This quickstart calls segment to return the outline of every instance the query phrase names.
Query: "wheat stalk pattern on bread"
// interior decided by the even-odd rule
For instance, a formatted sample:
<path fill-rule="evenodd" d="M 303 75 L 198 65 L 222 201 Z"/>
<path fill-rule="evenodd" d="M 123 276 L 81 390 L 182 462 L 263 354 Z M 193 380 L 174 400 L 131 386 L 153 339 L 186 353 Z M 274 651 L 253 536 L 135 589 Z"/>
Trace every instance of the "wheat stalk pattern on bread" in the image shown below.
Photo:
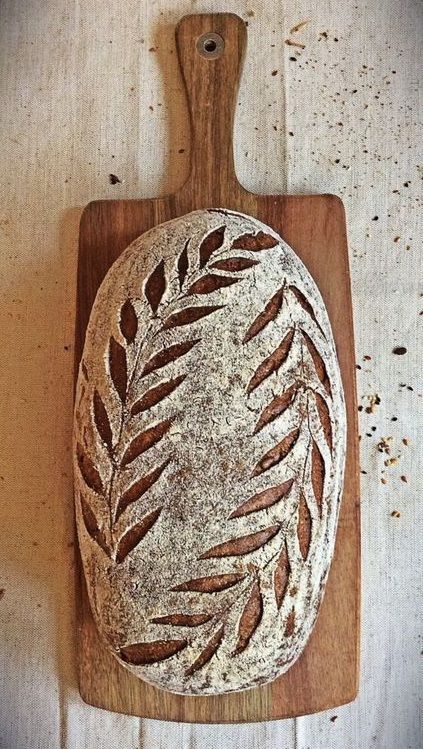
<path fill-rule="evenodd" d="M 262 402 L 250 435 L 251 446 L 277 424 L 289 425 L 254 461 L 250 461 L 241 501 L 228 513 L 217 544 L 206 545 L 196 559 L 205 565 L 203 575 L 177 580 L 169 589 L 171 605 L 149 618 L 149 632 L 159 631 L 157 638 L 137 639 L 117 645 L 117 656 L 130 666 L 149 666 L 173 659 L 186 650 L 185 678 L 196 677 L 218 654 L 226 637 L 231 644 L 229 657 L 236 659 L 250 648 L 262 625 L 266 606 L 272 606 L 280 615 L 279 624 L 285 638 L 293 638 L 304 623 L 297 621 L 296 584 L 299 575 L 308 576 L 316 543 L 332 499 L 327 480 L 333 473 L 333 393 L 325 359 L 319 349 L 327 336 L 312 305 L 302 290 L 285 275 L 277 289 L 264 301 L 260 310 L 244 327 L 240 347 L 248 362 L 255 360 L 249 353 L 264 340 L 271 326 L 279 325 L 280 341 L 251 368 L 243 391 L 247 409 L 257 396 Z M 114 410 L 112 416 L 103 384 L 90 381 L 89 365 L 84 359 L 79 370 L 83 388 L 90 389 L 90 424 L 78 429 L 75 449 L 77 469 L 82 480 L 76 499 L 86 532 L 116 570 L 140 553 L 149 534 L 159 534 L 165 502 L 160 499 L 160 487 L 175 462 L 174 447 L 165 438 L 177 430 L 181 419 L 181 399 L 174 398 L 195 374 L 193 354 L 202 337 L 197 322 L 223 316 L 233 287 L 237 287 L 260 265 L 262 254 L 278 245 L 278 238 L 261 230 L 242 233 L 227 242 L 224 221 L 196 243 L 189 237 L 180 249 L 172 269 L 161 258 L 143 282 L 138 298 L 128 295 L 117 312 L 117 325 L 109 337 L 104 359 L 107 386 L 113 393 Z M 300 310 L 281 325 L 285 308 Z M 251 530 L 245 534 L 245 521 L 249 521 Z M 164 402 L 168 405 L 164 414 L 159 411 Z M 277 478 L 278 469 L 284 472 L 282 481 Z M 101 462 L 98 458 L 98 442 L 101 446 Z M 148 501 L 153 489 L 156 500 Z"/>

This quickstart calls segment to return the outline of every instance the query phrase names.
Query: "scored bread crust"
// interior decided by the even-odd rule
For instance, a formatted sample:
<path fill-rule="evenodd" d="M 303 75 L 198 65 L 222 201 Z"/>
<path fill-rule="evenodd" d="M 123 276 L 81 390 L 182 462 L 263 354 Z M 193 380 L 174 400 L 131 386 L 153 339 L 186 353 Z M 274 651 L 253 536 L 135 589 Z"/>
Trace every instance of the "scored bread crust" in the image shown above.
<path fill-rule="evenodd" d="M 156 227 L 135 240 L 111 267 L 99 289 L 92 309 L 78 375 L 74 421 L 75 504 L 79 542 L 90 602 L 100 634 L 119 662 L 139 677 L 163 689 L 182 694 L 214 694 L 245 689 L 273 680 L 292 665 L 304 649 L 316 618 L 333 553 L 344 469 L 346 428 L 344 398 L 333 338 L 323 300 L 312 278 L 293 250 L 270 228 L 251 217 L 222 209 L 199 210 Z"/>

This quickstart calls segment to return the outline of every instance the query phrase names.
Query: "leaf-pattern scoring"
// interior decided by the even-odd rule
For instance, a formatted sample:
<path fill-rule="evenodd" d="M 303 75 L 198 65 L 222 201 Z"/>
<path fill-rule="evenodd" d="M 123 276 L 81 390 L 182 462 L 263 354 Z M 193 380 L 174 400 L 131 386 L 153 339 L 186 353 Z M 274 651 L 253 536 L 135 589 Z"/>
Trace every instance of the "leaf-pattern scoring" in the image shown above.
<path fill-rule="evenodd" d="M 324 337 L 325 336 L 319 322 L 318 321 L 311 305 L 308 301 L 304 294 L 294 285 L 291 285 L 287 288 L 293 293 L 297 300 L 303 308 L 312 319 L 319 329 Z"/>
<path fill-rule="evenodd" d="M 114 337 L 111 337 L 109 345 L 109 365 L 111 378 L 122 403 L 124 403 L 126 399 L 127 387 L 127 362 L 125 348 L 120 343 L 116 341 Z"/>
<path fill-rule="evenodd" d="M 147 391 L 140 399 L 135 402 L 131 408 L 131 413 L 133 416 L 145 411 L 147 411 L 151 408 L 156 405 L 169 395 L 184 381 L 186 374 L 184 374 L 165 382 L 163 382 Z"/>
<path fill-rule="evenodd" d="M 201 559 L 206 559 L 242 555 L 253 552 L 260 548 L 277 534 L 280 528 L 280 525 L 273 525 L 262 530 L 234 539 L 224 542 L 213 547 L 200 556 Z"/>
<path fill-rule="evenodd" d="M 298 390 L 298 384 L 294 384 L 281 394 L 275 397 L 265 408 L 261 414 L 254 430 L 254 434 L 258 433 L 262 428 L 273 421 L 287 410 L 289 406 L 291 406 Z"/>
<path fill-rule="evenodd" d="M 275 320 L 282 306 L 284 298 L 285 288 L 283 285 L 272 297 L 263 310 L 255 319 L 248 329 L 244 336 L 243 343 L 246 343 L 252 339 L 257 335 L 271 322 Z"/>
<path fill-rule="evenodd" d="M 186 671 L 186 675 L 188 676 L 192 675 L 208 663 L 216 652 L 222 642 L 224 631 L 224 626 L 222 624 L 216 632 L 208 642 L 206 646 L 200 654 Z"/>
<path fill-rule="evenodd" d="M 315 397 L 316 405 L 319 415 L 323 431 L 330 450 L 332 451 L 333 446 L 332 433 L 332 428 L 329 408 L 326 400 L 322 397 L 320 393 L 316 392 L 314 395 Z"/>
<path fill-rule="evenodd" d="M 285 637 L 291 637 L 293 634 L 295 630 L 295 623 L 296 619 L 295 614 L 295 610 L 293 607 L 287 617 L 285 625 L 284 632 Z"/>
<path fill-rule="evenodd" d="M 82 476 L 87 486 L 98 494 L 102 494 L 104 491 L 101 478 L 99 473 L 88 454 L 84 450 L 79 442 L 76 447 L 77 462 Z"/>
<path fill-rule="evenodd" d="M 239 282 L 241 279 L 211 274 L 207 274 L 196 281 L 188 290 L 188 294 L 192 295 L 193 294 L 202 295 L 211 293 L 221 288 L 229 286 Z"/>
<path fill-rule="evenodd" d="M 312 439 L 312 485 L 320 516 L 322 512 L 323 496 L 324 491 L 325 469 L 324 459 L 316 442 Z"/>
<path fill-rule="evenodd" d="M 298 426 L 288 432 L 283 439 L 264 455 L 253 470 L 253 476 L 258 476 L 269 469 L 282 463 L 294 450 L 305 428 L 309 435 L 309 447 L 303 469 L 289 484 L 290 494 L 295 484 L 299 486 L 297 505 L 297 535 L 302 559 L 306 562 L 312 541 L 313 527 L 311 514 L 302 485 L 308 459 L 311 464 L 311 483 L 319 514 L 322 515 L 324 503 L 325 462 L 317 441 L 312 433 L 308 416 L 309 400 L 307 396 L 306 413 L 302 402 L 297 405 Z M 304 381 L 306 373 L 303 362 L 300 380 L 291 385 L 282 393 L 273 397 L 271 401 L 262 411 L 253 433 L 258 433 L 266 426 L 287 411 L 292 411 L 296 405 L 299 394 L 311 390 L 322 428 L 328 446 L 332 451 L 332 431 L 330 411 L 328 402 L 311 384 L 307 385 Z M 288 364 L 291 347 L 296 331 L 295 325 L 286 334 L 281 344 L 257 369 L 250 380 L 247 390 L 250 394 L 284 363 Z M 287 544 L 284 540 L 273 573 L 273 581 L 276 604 L 279 610 L 286 594 L 291 568 Z M 263 311 L 253 322 L 244 338 L 245 344 L 278 315 L 284 301 L 286 281 L 280 290 L 273 295 Z M 301 330 L 302 339 L 311 358 L 318 378 L 325 389 L 328 396 L 331 397 L 330 383 L 323 359 L 309 334 Z M 311 305 L 303 293 L 295 286 L 291 285 L 287 288 L 324 336 L 324 334 Z M 285 621 L 284 635 L 290 638 L 295 628 L 295 610 L 291 609 Z M 236 517 L 249 500 L 232 513 L 231 517 Z"/>
<path fill-rule="evenodd" d="M 110 557 L 110 552 L 105 534 L 99 527 L 95 514 L 81 493 L 80 497 L 81 511 L 85 526 L 90 536 L 103 550 Z"/>
<path fill-rule="evenodd" d="M 168 364 L 173 362 L 180 357 L 186 354 L 198 343 L 200 339 L 196 339 L 177 344 L 175 344 L 163 349 L 148 360 L 143 369 L 142 375 L 146 375 L 157 370 L 162 368 Z"/>
<path fill-rule="evenodd" d="M 234 257 L 226 259 L 217 261 L 211 264 L 211 268 L 230 272 L 234 272 L 248 269 L 259 263 L 259 261 L 252 259 L 240 257 Z"/>
<path fill-rule="evenodd" d="M 209 621 L 213 618 L 214 614 L 190 614 L 177 613 L 158 617 L 151 618 L 151 623 L 164 624 L 174 626 L 195 627 L 203 624 Z"/>
<path fill-rule="evenodd" d="M 178 653 L 187 646 L 188 641 L 184 639 L 182 640 L 159 640 L 151 642 L 146 642 L 134 643 L 120 649 L 119 653 L 122 660 L 133 665 L 146 665 L 162 661 Z"/>
<path fill-rule="evenodd" d="M 255 234 L 246 234 L 239 237 L 232 242 L 232 249 L 243 249 L 255 252 L 257 252 L 275 247 L 278 243 L 278 240 L 274 237 L 261 231 Z"/>
<path fill-rule="evenodd" d="M 230 573 L 226 574 L 207 576 L 184 582 L 172 588 L 173 591 L 180 591 L 203 592 L 211 593 L 220 592 L 233 586 L 245 578 L 245 573 Z"/>
<path fill-rule="evenodd" d="M 172 423 L 173 419 L 167 419 L 148 428 L 144 431 L 138 434 L 130 443 L 126 449 L 121 462 L 122 467 L 125 467 L 161 440 L 169 429 Z"/>
<path fill-rule="evenodd" d="M 216 596 L 234 594 L 228 604 L 212 613 L 165 613 L 152 619 L 152 623 L 162 627 L 183 627 L 191 629 L 218 625 L 185 673 L 191 676 L 207 665 L 221 646 L 228 612 L 239 599 L 240 585 L 248 584 L 247 595 L 242 607 L 233 655 L 237 656 L 246 650 L 263 617 L 264 603 L 261 585 L 269 566 L 276 607 L 282 609 L 291 573 L 291 563 L 282 523 L 277 522 L 251 533 L 231 537 L 204 551 L 198 559 L 242 558 L 270 548 L 272 555 L 261 569 L 249 563 L 244 570 L 204 576 L 180 582 L 171 589 L 175 592 Z M 104 487 L 99 473 L 85 446 L 77 443 L 77 461 L 83 479 L 88 488 L 112 502 L 112 484 L 117 474 L 158 443 L 168 432 L 177 414 L 160 422 L 142 427 L 140 432 L 122 447 L 125 419 L 143 414 L 171 395 L 187 377 L 186 371 L 149 386 L 138 400 L 128 406 L 130 387 L 136 370 L 130 371 L 126 346 L 134 346 L 138 339 L 138 319 L 133 302 L 127 298 L 120 311 L 118 323 L 124 345 L 111 335 L 108 349 L 108 367 L 111 380 L 122 405 L 121 431 L 115 446 L 107 408 L 96 388 L 93 393 L 93 421 L 101 440 L 106 446 L 112 462 L 110 486 Z M 302 377 L 272 399 L 262 410 L 252 434 L 252 438 L 286 412 L 296 410 L 299 422 L 275 446 L 266 452 L 251 471 L 252 481 L 270 469 L 279 467 L 294 450 L 302 434 L 308 430 L 311 483 L 319 515 L 324 512 L 325 462 L 316 435 L 312 434 L 301 394 L 311 391 L 326 443 L 332 452 L 331 388 L 324 361 L 309 333 L 293 324 L 287 329 L 279 345 L 252 373 L 246 391 L 248 397 L 283 365 L 288 367 L 294 336 L 300 335 L 311 358 L 318 379 L 325 389 L 326 398 L 308 382 L 303 364 Z M 81 513 L 88 534 L 116 564 L 122 564 L 159 520 L 163 505 L 145 514 L 116 538 L 115 526 L 127 508 L 136 504 L 161 477 L 172 458 L 168 457 L 154 468 L 136 480 L 118 497 L 115 508 L 110 507 L 110 541 L 99 524 L 87 497 L 80 496 Z M 187 240 L 176 262 L 180 299 L 213 294 L 239 283 L 247 271 L 258 264 L 258 260 L 242 256 L 215 258 L 216 253 L 225 244 L 225 225 L 208 233 L 200 244 L 198 266 L 190 266 Z M 313 535 L 312 517 L 302 486 L 306 469 L 297 468 L 294 461 L 292 478 L 251 493 L 227 518 L 232 522 L 259 512 L 275 511 L 281 501 L 296 504 L 296 515 L 291 515 L 297 524 L 297 537 L 302 558 L 306 564 Z M 223 308 L 225 304 L 176 307 L 172 300 L 164 302 L 167 283 L 165 265 L 161 259 L 143 285 L 145 298 L 159 326 L 158 332 L 186 327 Z M 312 306 L 299 288 L 284 281 L 246 331 L 243 341 L 246 345 L 277 319 L 288 291 L 326 339 Z M 188 646 L 188 639 L 165 639 L 130 644 L 118 650 L 122 660 L 133 665 L 149 665 L 175 656 Z M 200 340 L 190 338 L 169 346 L 163 345 L 145 360 L 141 358 L 140 377 L 145 378 L 184 358 Z M 232 241 L 230 249 L 258 253 L 277 245 L 277 238 L 260 231 L 240 236 Z M 291 637 L 296 628 L 294 606 L 284 620 L 284 637 Z M 85 379 L 89 380 L 87 369 L 83 363 Z M 216 270 L 233 275 L 219 275 Z"/>
<path fill-rule="evenodd" d="M 109 419 L 107 411 L 99 393 L 95 389 L 93 398 L 94 416 L 94 420 L 101 439 L 107 445 L 109 452 L 112 452 L 113 447 L 112 445 L 113 437 Z"/>
<path fill-rule="evenodd" d="M 304 430 L 309 432 L 309 448 L 303 470 L 297 470 L 293 478 L 260 491 L 244 501 L 228 516 L 230 521 L 274 508 L 281 500 L 288 501 L 297 484 L 299 489 L 295 515 L 291 516 L 297 524 L 297 536 L 303 564 L 307 561 L 313 534 L 312 518 L 302 486 L 308 459 L 311 464 L 311 482 L 319 514 L 323 511 L 324 498 L 325 462 L 319 446 L 312 434 L 308 416 L 303 403 L 297 401 L 301 394 L 311 391 L 327 444 L 332 450 L 332 429 L 329 405 L 319 392 L 306 382 L 306 373 L 302 364 L 301 378 L 273 398 L 263 409 L 253 431 L 253 437 L 287 411 L 297 408 L 298 426 L 292 429 L 272 448 L 265 453 L 252 470 L 252 479 L 281 464 L 293 453 Z M 270 558 L 265 567 L 273 560 L 272 584 L 277 609 L 282 610 L 291 574 L 291 564 L 286 540 L 278 523 L 256 532 L 232 538 L 208 549 L 199 557 L 203 560 L 245 556 L 264 548 L 275 539 L 281 537 L 279 551 Z M 202 593 L 234 588 L 237 601 L 239 584 L 253 574 L 251 586 L 239 620 L 237 639 L 233 655 L 245 652 L 263 617 L 263 599 L 259 577 L 254 565 L 241 576 L 224 575 L 207 577 L 181 583 L 172 589 L 176 591 L 192 591 Z M 282 364 L 288 364 L 290 353 L 296 330 L 295 326 L 289 328 L 276 350 L 259 365 L 247 385 L 247 393 L 251 394 L 271 375 L 277 372 Z M 271 298 L 247 330 L 243 340 L 245 345 L 277 318 L 285 298 L 286 281 L 282 286 Z M 304 342 L 313 362 L 317 376 L 331 398 L 329 380 L 323 360 L 309 335 L 301 330 Z M 204 651 L 187 672 L 191 675 L 205 665 L 222 643 L 219 629 L 207 644 Z M 289 290 L 320 331 L 324 335 L 312 307 L 302 292 L 297 287 L 290 285 Z M 284 634 L 287 639 L 294 634 L 296 623 L 295 607 L 291 607 L 284 621 Z M 242 237 L 231 246 L 252 249 L 257 239 Z M 270 239 L 259 238 L 261 243 L 271 245 Z M 209 589 L 208 580 L 213 581 Z M 228 577 L 228 585 L 223 581 Z"/>
<path fill-rule="evenodd" d="M 294 447 L 300 435 L 300 428 L 295 428 L 276 445 L 265 454 L 257 464 L 253 471 L 253 476 L 257 476 L 268 470 L 284 460 Z"/>
<path fill-rule="evenodd" d="M 200 268 L 204 268 L 207 264 L 213 253 L 221 247 L 224 241 L 225 225 L 210 232 L 203 240 L 199 249 L 199 262 Z"/>
<path fill-rule="evenodd" d="M 290 571 L 290 566 L 287 547 L 286 546 L 286 542 L 284 542 L 278 558 L 274 573 L 274 589 L 277 608 L 280 609 L 285 596 L 288 584 Z"/>
<path fill-rule="evenodd" d="M 154 314 L 156 313 L 166 288 L 166 282 L 164 272 L 164 262 L 162 259 L 148 278 L 145 284 L 145 295 Z"/>
<path fill-rule="evenodd" d="M 116 556 L 116 562 L 120 564 L 124 561 L 130 552 L 132 552 L 146 534 L 153 526 L 156 522 L 161 512 L 162 508 L 161 506 L 147 515 L 139 522 L 130 527 L 124 534 L 119 541 L 117 545 Z"/>
<path fill-rule="evenodd" d="M 266 509 L 273 506 L 283 498 L 285 498 L 289 493 L 293 483 L 293 479 L 276 486 L 273 486 L 258 493 L 244 502 L 235 510 L 229 516 L 231 519 L 248 515 L 259 510 Z"/>
<path fill-rule="evenodd" d="M 245 650 L 249 643 L 251 638 L 259 625 L 263 615 L 263 601 L 259 581 L 255 579 L 250 594 L 243 610 L 238 627 L 238 635 L 237 642 L 235 647 L 234 654 L 237 654 Z"/>
<path fill-rule="evenodd" d="M 128 344 L 133 343 L 136 337 L 138 329 L 138 319 L 132 303 L 130 299 L 127 299 L 121 308 L 120 319 L 120 329 L 123 336 Z"/>
<path fill-rule="evenodd" d="M 308 555 L 310 545 L 312 524 L 310 512 L 303 492 L 301 490 L 298 508 L 298 516 L 297 533 L 301 554 L 304 560 L 306 560 Z"/>
<path fill-rule="evenodd" d="M 167 329 L 188 325 L 205 317 L 222 308 L 223 305 L 214 305 L 216 306 L 193 307 L 186 307 L 181 311 L 169 316 L 164 324 L 164 328 Z"/>
<path fill-rule="evenodd" d="M 283 363 L 287 360 L 295 334 L 295 329 L 291 328 L 286 334 L 280 344 L 273 353 L 262 362 L 253 375 L 247 387 L 247 392 L 250 393 L 254 390 L 271 375 L 279 370 Z"/>
<path fill-rule="evenodd" d="M 304 341 L 313 361 L 317 374 L 325 389 L 329 396 L 331 396 L 331 391 L 330 382 L 327 374 L 326 367 L 324 363 L 321 355 L 314 344 L 309 335 L 304 331 L 302 331 L 302 334 Z"/>
<path fill-rule="evenodd" d="M 181 253 L 178 259 L 177 265 L 179 282 L 179 287 L 182 292 L 185 279 L 187 275 L 189 266 L 188 253 L 188 248 L 190 240 L 188 239 L 185 244 L 184 248 Z"/>
<path fill-rule="evenodd" d="M 158 480 L 169 463 L 171 459 L 167 459 L 149 473 L 143 476 L 132 484 L 120 497 L 118 502 L 116 514 L 116 521 L 127 507 L 140 499 Z"/>

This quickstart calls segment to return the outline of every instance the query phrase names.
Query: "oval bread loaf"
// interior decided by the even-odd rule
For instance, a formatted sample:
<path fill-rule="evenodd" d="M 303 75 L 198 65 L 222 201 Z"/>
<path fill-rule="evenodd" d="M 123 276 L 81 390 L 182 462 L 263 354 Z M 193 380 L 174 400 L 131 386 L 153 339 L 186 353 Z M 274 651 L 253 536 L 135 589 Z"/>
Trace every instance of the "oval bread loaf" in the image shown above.
<path fill-rule="evenodd" d="M 245 689 L 272 680 L 291 666 L 304 648 L 315 621 L 333 552 L 344 468 L 346 423 L 342 387 L 333 339 L 325 307 L 315 284 L 296 254 L 272 229 L 245 215 L 219 209 L 197 211 L 156 227 L 135 240 L 111 267 L 98 292 L 90 318 L 78 377 L 74 425 L 75 499 L 80 547 L 91 606 L 99 631 L 119 662 L 143 679 L 163 689 L 184 694 L 214 694 Z"/>

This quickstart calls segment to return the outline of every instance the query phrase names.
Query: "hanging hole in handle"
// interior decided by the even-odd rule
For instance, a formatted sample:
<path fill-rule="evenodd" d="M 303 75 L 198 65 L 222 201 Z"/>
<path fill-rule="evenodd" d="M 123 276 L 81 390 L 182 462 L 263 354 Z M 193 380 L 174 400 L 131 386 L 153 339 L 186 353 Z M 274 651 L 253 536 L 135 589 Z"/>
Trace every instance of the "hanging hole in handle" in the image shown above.
<path fill-rule="evenodd" d="M 208 32 L 197 39 L 197 50 L 201 56 L 211 59 L 219 57 L 222 53 L 225 45 L 224 40 L 220 35 L 213 32 Z"/>

